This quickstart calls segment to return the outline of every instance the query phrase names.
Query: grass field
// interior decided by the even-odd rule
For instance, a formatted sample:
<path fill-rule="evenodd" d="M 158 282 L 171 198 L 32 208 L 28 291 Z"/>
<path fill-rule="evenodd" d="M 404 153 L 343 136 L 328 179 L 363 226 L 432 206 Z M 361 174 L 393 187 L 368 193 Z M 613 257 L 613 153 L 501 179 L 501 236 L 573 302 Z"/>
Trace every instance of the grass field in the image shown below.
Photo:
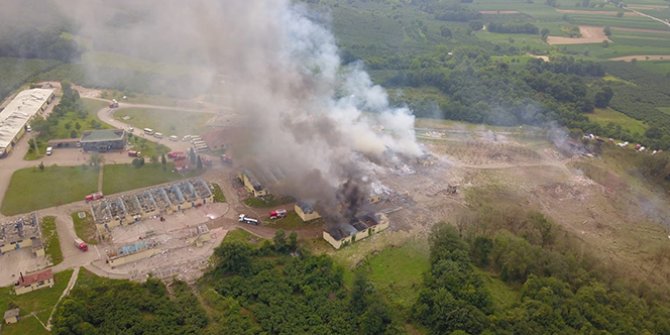
<path fill-rule="evenodd" d="M 418 296 L 419 290 L 422 284 L 423 274 L 428 271 L 430 267 L 429 260 L 429 252 L 427 243 L 422 243 L 416 240 L 411 240 L 406 243 L 398 247 L 388 247 L 377 253 L 368 256 L 358 268 L 368 273 L 368 278 L 381 293 L 388 298 L 395 307 L 405 310 L 409 309 L 414 303 Z"/>
<path fill-rule="evenodd" d="M 49 334 L 34 317 L 29 314 L 34 313 L 44 323 L 46 323 L 53 307 L 54 307 L 63 291 L 67 285 L 72 274 L 73 270 L 65 270 L 54 275 L 54 287 L 41 289 L 36 291 L 17 296 L 13 294 L 13 289 L 10 287 L 0 288 L 0 310 L 4 311 L 10 303 L 17 305 L 20 309 L 21 320 L 17 324 L 11 325 L 2 325 L 2 334 L 33 335 Z"/>
<path fill-rule="evenodd" d="M 56 221 L 54 216 L 47 216 L 41 219 L 41 233 L 45 246 L 45 252 L 47 256 L 55 266 L 60 263 L 64 260 L 63 259 L 62 251 L 60 247 L 60 243 L 56 229 Z"/>
<path fill-rule="evenodd" d="M 513 289 L 500 279 L 485 271 L 475 267 L 475 271 L 483 280 L 484 286 L 491 295 L 494 308 L 497 310 L 507 309 L 513 305 L 518 299 L 518 292 Z"/>
<path fill-rule="evenodd" d="M 214 115 L 207 113 L 202 113 L 154 109 L 145 109 L 130 108 L 118 110 L 115 114 L 115 118 L 132 125 L 138 129 L 146 128 L 150 128 L 162 133 L 166 136 L 174 135 L 181 136 L 200 133 L 206 122 Z M 125 121 L 124 117 L 131 117 Z"/>
<path fill-rule="evenodd" d="M 197 173 L 186 174 L 184 175 L 172 171 L 172 165 L 169 163 L 164 171 L 162 164 L 158 163 L 156 164 L 146 164 L 140 168 L 136 168 L 129 164 L 123 164 L 105 165 L 103 168 L 103 193 L 107 195 L 145 187 L 169 182 L 195 176 Z"/>
<path fill-rule="evenodd" d="M 96 234 L 96 230 L 92 215 L 89 211 L 84 211 L 82 212 L 75 212 L 71 214 L 72 219 L 74 224 L 75 231 L 77 236 L 89 244 L 97 244 Z M 79 213 L 84 213 L 85 217 L 80 219 Z"/>
<path fill-rule="evenodd" d="M 323 224 L 323 220 L 321 219 L 314 220 L 307 222 L 303 222 L 301 218 L 293 211 L 291 210 L 287 212 L 286 217 L 280 219 L 272 220 L 269 219 L 264 222 L 264 224 L 273 228 L 278 229 L 292 230 L 294 229 L 308 227 L 316 227 Z"/>
<path fill-rule="evenodd" d="M 623 129 L 627 130 L 631 133 L 643 134 L 647 127 L 643 122 L 632 118 L 622 113 L 616 111 L 610 108 L 604 109 L 600 109 L 596 108 L 594 112 L 590 114 L 586 114 L 589 119 L 590 120 L 604 126 L 606 126 L 610 123 L 621 126 Z"/>
<path fill-rule="evenodd" d="M 222 203 L 226 201 L 225 197 L 221 188 L 218 184 L 214 183 L 212 183 L 213 195 L 213 198 L 215 202 L 217 202 Z"/>
<path fill-rule="evenodd" d="M 170 150 L 169 148 L 164 145 L 150 141 L 140 137 L 134 136 L 128 136 L 128 145 L 132 150 L 136 150 L 141 152 L 143 157 L 147 158 L 154 157 L 159 157 L 163 154 L 167 154 Z"/>
<path fill-rule="evenodd" d="M 97 190 L 98 170 L 79 166 L 73 167 L 47 166 L 42 172 L 36 167 L 17 170 L 12 176 L 0 210 L 5 215 L 13 215 L 56 206 L 83 200 L 85 196 Z"/>
<path fill-rule="evenodd" d="M 649 61 L 639 62 L 635 65 L 637 66 L 654 73 L 664 73 L 669 76 L 670 76 L 670 60 L 668 61 Z M 667 37 L 670 38 L 670 35 Z"/>
<path fill-rule="evenodd" d="M 224 238 L 223 243 L 233 243 L 238 242 L 245 243 L 249 244 L 253 246 L 259 246 L 263 239 L 252 234 L 242 229 L 235 229 L 228 232 Z"/>
<path fill-rule="evenodd" d="M 251 196 L 244 200 L 244 204 L 251 207 L 260 208 L 268 208 L 285 204 L 289 203 L 294 201 L 294 199 L 287 197 L 276 197 L 272 195 L 270 195 L 260 198 Z"/>

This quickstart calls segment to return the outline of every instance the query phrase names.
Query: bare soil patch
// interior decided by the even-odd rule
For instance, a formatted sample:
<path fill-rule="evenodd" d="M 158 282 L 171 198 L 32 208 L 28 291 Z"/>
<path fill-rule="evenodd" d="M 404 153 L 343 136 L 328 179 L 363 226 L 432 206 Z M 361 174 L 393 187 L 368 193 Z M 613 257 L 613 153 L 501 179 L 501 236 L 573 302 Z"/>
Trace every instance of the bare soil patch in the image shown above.
<path fill-rule="evenodd" d="M 670 60 L 670 55 L 633 55 L 629 56 L 626 56 L 611 58 L 608 60 L 619 61 L 630 62 L 634 60 L 639 61 L 651 61 L 666 60 Z"/>
<path fill-rule="evenodd" d="M 619 13 L 616 11 L 602 11 L 580 10 L 572 10 L 560 9 L 556 9 L 557 12 L 567 14 L 577 14 L 596 15 L 600 15 L 615 16 Z M 639 14 L 632 12 L 624 12 L 624 16 L 639 16 Z"/>
<path fill-rule="evenodd" d="M 586 44 L 601 43 L 604 41 L 613 42 L 604 34 L 603 27 L 597 26 L 579 26 L 580 32 L 582 36 L 578 38 L 574 38 L 558 36 L 549 36 L 547 39 L 547 43 L 551 45 L 558 45 L 581 44 Z"/>

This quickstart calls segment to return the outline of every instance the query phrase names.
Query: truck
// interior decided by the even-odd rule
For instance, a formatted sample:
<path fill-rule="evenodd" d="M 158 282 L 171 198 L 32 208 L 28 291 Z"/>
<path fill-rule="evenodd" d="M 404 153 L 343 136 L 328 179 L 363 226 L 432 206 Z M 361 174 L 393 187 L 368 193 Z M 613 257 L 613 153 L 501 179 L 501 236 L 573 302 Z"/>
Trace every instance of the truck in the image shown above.
<path fill-rule="evenodd" d="M 93 201 L 98 200 L 103 198 L 104 196 L 102 192 L 96 192 L 85 196 L 85 200 L 87 203 Z"/>
<path fill-rule="evenodd" d="M 276 209 L 278 210 L 274 210 L 269 213 L 270 219 L 275 219 L 284 218 L 287 214 L 287 210 L 283 209 Z"/>
<path fill-rule="evenodd" d="M 109 108 L 118 108 L 119 106 L 119 104 L 117 100 L 115 99 L 114 98 L 110 104 L 109 103 Z"/>
<path fill-rule="evenodd" d="M 88 247 L 86 243 L 82 240 L 78 238 L 75 238 L 74 241 L 74 245 L 80 250 L 84 252 L 88 251 Z"/>
<path fill-rule="evenodd" d="M 244 214 L 240 214 L 239 217 L 238 221 L 241 222 L 249 224 L 257 225 L 259 224 L 259 220 L 252 218 L 249 217 Z"/>

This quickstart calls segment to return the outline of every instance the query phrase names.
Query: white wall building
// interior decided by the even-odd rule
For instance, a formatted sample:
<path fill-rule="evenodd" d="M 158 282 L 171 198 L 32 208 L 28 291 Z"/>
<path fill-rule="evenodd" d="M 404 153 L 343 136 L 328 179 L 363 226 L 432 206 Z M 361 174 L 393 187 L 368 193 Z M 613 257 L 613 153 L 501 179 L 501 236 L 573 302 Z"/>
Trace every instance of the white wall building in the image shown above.
<path fill-rule="evenodd" d="M 0 157 L 6 156 L 15 146 L 18 141 L 24 134 L 28 123 L 38 112 L 45 110 L 49 103 L 53 100 L 54 94 L 54 89 L 31 89 L 20 92 L 16 96 L 0 113 Z"/>

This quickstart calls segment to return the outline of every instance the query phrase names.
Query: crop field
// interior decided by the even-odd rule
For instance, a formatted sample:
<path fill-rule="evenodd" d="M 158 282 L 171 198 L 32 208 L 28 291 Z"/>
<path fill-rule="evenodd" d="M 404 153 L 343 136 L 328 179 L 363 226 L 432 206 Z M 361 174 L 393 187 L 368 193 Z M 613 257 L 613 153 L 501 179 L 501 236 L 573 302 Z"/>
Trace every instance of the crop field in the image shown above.
<path fill-rule="evenodd" d="M 594 113 L 588 114 L 587 115 L 590 120 L 599 124 L 606 126 L 611 123 L 618 125 L 632 133 L 643 133 L 648 128 L 642 121 L 636 120 L 622 113 L 616 111 L 610 108 L 605 109 L 595 109 Z"/>
<path fill-rule="evenodd" d="M 146 128 L 150 128 L 162 133 L 166 136 L 175 135 L 181 137 L 185 135 L 200 133 L 208 120 L 212 118 L 212 114 L 206 113 L 189 112 L 172 110 L 150 109 L 129 108 L 118 110 L 115 114 L 115 118 L 132 125 L 138 129 Z"/>

